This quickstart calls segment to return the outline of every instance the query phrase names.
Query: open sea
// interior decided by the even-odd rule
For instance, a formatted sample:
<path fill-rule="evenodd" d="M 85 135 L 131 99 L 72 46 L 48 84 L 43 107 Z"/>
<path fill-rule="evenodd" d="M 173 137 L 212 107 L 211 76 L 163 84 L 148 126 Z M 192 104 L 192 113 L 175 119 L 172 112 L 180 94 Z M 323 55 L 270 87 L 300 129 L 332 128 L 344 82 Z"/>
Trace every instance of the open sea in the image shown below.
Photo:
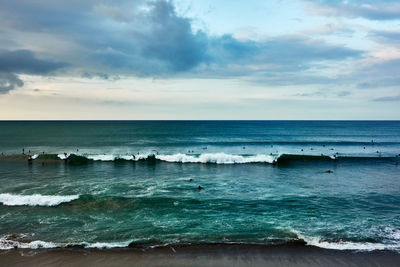
<path fill-rule="evenodd" d="M 240 243 L 270 245 L 292 243 L 344 250 L 400 250 L 400 125 L 400 121 L 67 121 L 43 121 L 15 122 L 1 121 L 0 126 L 0 249 L 22 248 L 83 247 L 111 248 L 116 247 L 150 247 L 180 244 Z"/>

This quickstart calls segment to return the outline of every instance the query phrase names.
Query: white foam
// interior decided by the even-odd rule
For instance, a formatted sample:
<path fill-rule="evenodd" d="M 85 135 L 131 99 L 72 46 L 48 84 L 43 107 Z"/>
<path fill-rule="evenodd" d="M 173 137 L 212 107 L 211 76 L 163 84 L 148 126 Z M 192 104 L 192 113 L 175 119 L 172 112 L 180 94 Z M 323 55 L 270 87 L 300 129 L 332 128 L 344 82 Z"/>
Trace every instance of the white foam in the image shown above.
<path fill-rule="evenodd" d="M 345 250 L 358 250 L 362 251 L 385 250 L 400 250 L 400 243 L 392 243 L 388 244 L 380 243 L 362 242 L 340 241 L 336 242 L 324 241 L 317 237 L 312 237 L 304 236 L 294 231 L 302 239 L 309 245 L 310 245 L 326 249 Z"/>
<path fill-rule="evenodd" d="M 108 248 L 121 248 L 128 247 L 131 242 L 132 241 L 127 241 L 123 242 L 101 242 L 91 243 L 84 246 L 87 248 L 101 248 L 99 249 Z"/>
<path fill-rule="evenodd" d="M 29 206 L 56 206 L 62 203 L 69 202 L 78 199 L 80 195 L 67 195 L 63 196 L 53 195 L 42 195 L 38 194 L 30 195 L 17 195 L 5 193 L 0 194 L 0 201 L 3 205 L 12 206 L 28 205 Z"/>
<path fill-rule="evenodd" d="M 37 158 L 38 158 L 39 155 L 37 154 L 33 155 L 32 158 L 33 160 Z"/>
<path fill-rule="evenodd" d="M 56 155 L 61 159 L 64 160 L 68 158 L 70 155 L 71 154 L 66 154 L 62 153 L 64 154 L 60 154 Z"/>
<path fill-rule="evenodd" d="M 136 161 L 143 159 L 145 159 L 150 155 L 146 154 L 132 155 L 127 155 L 109 154 L 94 154 L 90 155 L 81 155 L 89 159 L 96 161 L 114 161 L 117 159 L 129 160 Z"/>
<path fill-rule="evenodd" d="M 89 159 L 91 159 L 95 161 L 114 161 L 116 158 L 117 157 L 111 154 L 104 154 L 102 155 L 87 155 L 86 157 Z"/>
<path fill-rule="evenodd" d="M 119 159 L 128 160 L 134 160 L 133 156 L 131 155 L 121 155 L 123 156 L 118 156 Z"/>
<path fill-rule="evenodd" d="M 263 154 L 248 156 L 237 155 L 222 153 L 211 153 L 201 154 L 198 156 L 184 154 L 178 153 L 180 154 L 166 155 L 156 155 L 156 159 L 168 162 L 193 163 L 213 163 L 218 164 L 257 163 L 272 163 L 276 158 L 272 156 L 268 155 L 263 155 Z"/>
<path fill-rule="evenodd" d="M 38 240 L 30 242 L 26 242 L 18 241 L 10 239 L 10 235 L 6 235 L 1 237 L 0 238 L 0 250 L 7 250 L 17 248 L 27 248 L 31 249 L 48 248 L 54 248 L 58 246 L 55 243 Z"/>

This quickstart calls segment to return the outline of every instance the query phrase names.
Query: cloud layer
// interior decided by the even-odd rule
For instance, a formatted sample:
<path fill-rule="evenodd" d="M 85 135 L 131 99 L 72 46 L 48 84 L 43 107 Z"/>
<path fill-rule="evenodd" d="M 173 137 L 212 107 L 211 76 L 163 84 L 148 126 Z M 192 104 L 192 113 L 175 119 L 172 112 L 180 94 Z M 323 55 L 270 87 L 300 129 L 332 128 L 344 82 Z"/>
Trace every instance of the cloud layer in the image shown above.
<path fill-rule="evenodd" d="M 88 1 L 82 2 L 74 1 L 56 2 L 48 0 L 37 0 L 33 1 L 1 1 L 0 23 L 6 26 L 6 33 L 10 36 L 20 36 L 28 32 L 34 37 L 43 35 L 72 43 L 78 48 L 72 52 L 56 51 L 50 54 L 59 56 L 51 60 L 39 60 L 34 53 L 44 53 L 47 51 L 7 50 L 0 52 L 0 71 L 7 73 L 22 73 L 40 75 L 50 73 L 65 66 L 70 70 L 81 70 L 83 77 L 97 76 L 124 75 L 174 77 L 178 75 L 193 76 L 201 75 L 230 77 L 251 75 L 255 76 L 275 77 L 283 73 L 309 69 L 313 63 L 321 61 L 338 61 L 362 56 L 361 51 L 327 43 L 321 40 L 296 36 L 284 36 L 270 37 L 261 41 L 239 40 L 228 34 L 221 36 L 210 36 L 201 30 L 193 31 L 190 19 L 178 15 L 172 2 L 163 0 L 153 1 L 138 0 L 113 2 L 105 1 Z M 74 61 L 66 62 L 72 57 Z M 21 48 L 26 44 L 20 43 Z"/>
<path fill-rule="evenodd" d="M 284 86 L 305 86 L 322 85 L 332 87 L 342 87 L 333 95 L 344 97 L 352 94 L 347 87 L 362 89 L 398 87 L 400 80 L 398 58 L 392 57 L 375 60 L 365 48 L 351 43 L 347 44 L 336 35 L 337 29 L 351 35 L 355 32 L 346 28 L 345 24 L 317 31 L 302 31 L 297 34 L 288 34 L 284 32 L 278 35 L 266 34 L 257 38 L 235 38 L 235 34 L 231 32 L 219 35 L 211 34 L 205 29 L 193 29 L 193 19 L 184 16 L 177 11 L 174 2 L 165 0 L 122 0 L 118 1 L 94 0 L 80 1 L 24 0 L 14 1 L 0 0 L 0 24 L 2 25 L 0 41 L 0 93 L 4 94 L 25 85 L 19 75 L 24 74 L 43 76 L 50 75 L 69 75 L 91 79 L 95 77 L 107 80 L 118 80 L 120 76 L 167 78 L 214 78 L 218 79 L 241 78 L 251 83 L 275 87 Z M 378 1 L 317 1 L 305 0 L 299 2 L 309 13 L 318 17 L 361 18 L 372 21 L 391 21 L 400 19 L 400 5 L 394 0 Z M 370 30 L 368 37 L 374 42 L 398 44 L 400 38 L 398 31 L 378 30 Z M 317 94 L 299 93 L 290 95 L 314 96 Z"/>

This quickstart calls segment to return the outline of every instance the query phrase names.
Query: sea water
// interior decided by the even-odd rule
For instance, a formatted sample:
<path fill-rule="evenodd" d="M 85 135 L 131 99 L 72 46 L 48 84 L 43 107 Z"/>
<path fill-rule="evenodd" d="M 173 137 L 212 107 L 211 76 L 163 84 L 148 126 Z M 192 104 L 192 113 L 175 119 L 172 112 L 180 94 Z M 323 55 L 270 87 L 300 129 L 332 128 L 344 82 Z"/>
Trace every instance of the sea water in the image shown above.
<path fill-rule="evenodd" d="M 77 246 L 90 247 L 162 246 L 168 244 L 236 243 L 270 245 L 296 242 L 333 249 L 371 250 L 380 249 L 400 250 L 400 170 L 398 166 L 400 147 L 400 122 L 396 121 L 68 121 L 39 121 L 35 122 L 0 122 L 0 249 L 9 249 L 14 247 L 29 248 Z"/>

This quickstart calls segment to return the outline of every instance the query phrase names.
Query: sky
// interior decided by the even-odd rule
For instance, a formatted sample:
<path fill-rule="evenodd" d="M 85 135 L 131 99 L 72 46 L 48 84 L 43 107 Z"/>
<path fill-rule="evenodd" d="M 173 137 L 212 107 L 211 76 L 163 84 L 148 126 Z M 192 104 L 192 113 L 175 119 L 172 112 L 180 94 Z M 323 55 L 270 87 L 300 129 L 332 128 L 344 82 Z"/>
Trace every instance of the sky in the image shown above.
<path fill-rule="evenodd" d="M 398 0 L 367 1 L 351 0 L 346 1 L 310 0 L 239 0 L 235 1 L 221 0 L 78 0 L 0 0 L 0 120 L 186 120 L 220 119 L 225 120 L 400 120 L 400 4 Z"/>

